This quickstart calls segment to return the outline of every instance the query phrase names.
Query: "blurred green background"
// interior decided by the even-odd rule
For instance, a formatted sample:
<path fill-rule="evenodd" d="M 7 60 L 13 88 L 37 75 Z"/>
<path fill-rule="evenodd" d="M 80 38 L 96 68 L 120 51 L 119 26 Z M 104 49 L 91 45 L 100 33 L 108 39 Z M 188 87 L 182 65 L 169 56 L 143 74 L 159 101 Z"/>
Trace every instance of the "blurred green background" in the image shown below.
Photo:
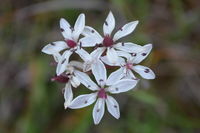
<path fill-rule="evenodd" d="M 94 0 L 9 0 L 0 0 L 0 104 L 0 133 L 200 133 L 200 48 L 200 0 Z M 137 90 L 124 93 L 115 97 L 120 104 L 121 116 L 120 120 L 115 120 L 107 111 L 99 125 L 94 126 L 91 113 L 93 106 L 77 110 L 64 109 L 63 105 L 64 101 L 62 91 L 64 84 L 53 82 L 49 79 L 55 74 L 55 68 L 49 65 L 53 58 L 40 52 L 41 48 L 50 42 L 63 39 L 59 29 L 59 20 L 61 17 L 66 18 L 72 25 L 81 11 L 86 14 L 86 24 L 95 27 L 101 34 L 103 23 L 110 9 L 112 10 L 116 20 L 116 24 L 118 28 L 130 21 L 139 20 L 140 22 L 133 34 L 124 39 L 143 45 L 147 43 L 152 43 L 154 47 L 150 55 L 142 64 L 148 66 L 153 69 L 157 76 L 156 80 L 141 80 L 137 87 Z M 77 94 L 90 92 L 82 87 L 73 90 Z"/>

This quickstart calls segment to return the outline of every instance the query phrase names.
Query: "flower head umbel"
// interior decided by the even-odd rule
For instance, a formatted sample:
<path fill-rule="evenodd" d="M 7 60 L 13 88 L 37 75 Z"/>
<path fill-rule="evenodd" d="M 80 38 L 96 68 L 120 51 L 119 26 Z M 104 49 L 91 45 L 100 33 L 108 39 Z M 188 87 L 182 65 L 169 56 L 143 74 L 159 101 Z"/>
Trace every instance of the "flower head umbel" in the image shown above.
<path fill-rule="evenodd" d="M 106 103 L 109 113 L 117 119 L 121 116 L 120 115 L 119 106 L 117 102 L 113 97 L 109 95 L 109 93 L 114 94 L 115 94 L 128 91 L 136 86 L 138 80 L 126 79 L 119 80 L 115 82 L 113 80 L 113 84 L 107 84 L 107 81 L 111 79 L 110 78 L 109 76 L 107 80 L 107 72 L 105 67 L 103 63 L 99 60 L 97 60 L 95 64 L 95 67 L 92 67 L 92 72 L 98 84 L 98 85 L 92 81 L 88 75 L 82 72 L 76 71 L 75 70 L 75 75 L 79 78 L 81 83 L 89 89 L 96 92 L 93 92 L 95 93 L 81 95 L 77 97 L 73 100 L 69 106 L 69 108 L 76 109 L 85 107 L 92 104 L 93 103 L 97 100 L 93 110 L 93 114 L 94 124 L 98 124 L 102 118 L 104 114 L 105 108 L 105 103 Z"/>
<path fill-rule="evenodd" d="M 56 41 L 49 44 L 45 46 L 41 51 L 45 53 L 53 56 L 55 60 L 54 64 L 56 67 L 56 76 L 51 79 L 53 81 L 57 81 L 65 84 L 63 91 L 65 100 L 64 105 L 65 109 L 69 108 L 74 109 L 82 108 L 90 105 L 96 102 L 93 109 L 93 119 L 95 124 L 98 124 L 101 120 L 104 114 L 105 110 L 105 106 L 107 106 L 108 111 L 111 115 L 117 119 L 120 117 L 120 110 L 118 102 L 114 99 L 112 95 L 128 91 L 132 89 L 136 86 L 139 81 L 139 77 L 138 79 L 133 72 L 134 71 L 139 74 L 142 78 L 147 79 L 154 79 L 155 75 L 153 71 L 149 68 L 144 66 L 138 65 L 141 62 L 148 56 L 152 49 L 152 44 L 148 44 L 143 46 L 129 42 L 124 42 L 118 41 L 122 38 L 128 35 L 133 32 L 137 25 L 139 21 L 133 21 L 128 23 L 123 26 L 114 34 L 112 34 L 115 27 L 115 19 L 111 11 L 110 11 L 103 25 L 103 37 L 93 28 L 89 26 L 85 26 L 85 16 L 83 13 L 79 15 L 73 27 L 66 20 L 62 18 L 60 20 L 60 29 L 64 39 L 63 41 Z M 81 83 L 93 93 L 80 95 L 73 99 L 73 88 L 78 88 Z M 107 65 L 112 66 L 120 68 L 113 72 L 111 67 L 109 76 L 107 78 L 107 71 L 106 69 Z M 80 62 L 78 58 L 72 61 L 70 57 L 74 53 L 78 54 L 82 61 Z M 89 54 L 84 48 L 87 47 L 93 47 L 91 52 Z M 95 77 L 96 83 L 90 79 L 89 73 Z"/>
<path fill-rule="evenodd" d="M 118 40 L 125 36 L 126 36 L 133 32 L 138 23 L 138 21 L 133 21 L 126 24 L 122 27 L 115 33 L 113 37 L 112 36 L 112 31 L 114 30 L 115 26 L 115 19 L 111 11 L 109 13 L 104 23 L 103 28 L 104 36 L 102 37 L 96 30 L 91 27 L 87 26 L 86 25 L 82 34 L 86 37 L 83 38 L 84 42 L 83 42 L 85 46 L 85 42 L 88 46 L 97 46 L 102 50 L 99 52 L 104 53 L 102 52 L 101 51 L 105 51 L 106 49 L 106 56 L 111 63 L 117 63 L 118 61 L 118 55 L 116 51 L 116 49 L 122 50 L 128 47 L 121 42 L 118 42 Z"/>

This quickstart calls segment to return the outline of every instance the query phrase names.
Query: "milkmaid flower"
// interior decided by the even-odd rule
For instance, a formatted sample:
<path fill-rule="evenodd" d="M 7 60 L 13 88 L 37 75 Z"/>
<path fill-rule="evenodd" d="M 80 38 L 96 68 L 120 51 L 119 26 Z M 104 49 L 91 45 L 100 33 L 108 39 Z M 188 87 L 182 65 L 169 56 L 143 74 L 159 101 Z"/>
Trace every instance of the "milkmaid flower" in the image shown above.
<path fill-rule="evenodd" d="M 91 46 L 95 46 L 95 45 L 101 50 L 98 52 L 104 53 L 101 51 L 105 51 L 106 49 L 106 56 L 111 63 L 117 63 L 118 61 L 118 56 L 116 50 L 116 49 L 120 50 L 129 49 L 131 48 L 125 43 L 119 42 L 118 40 L 125 36 L 126 36 L 133 32 L 138 23 L 138 21 L 133 21 L 126 24 L 121 28 L 112 36 L 112 31 L 114 30 L 115 26 L 115 19 L 111 11 L 110 11 L 104 23 L 103 28 L 104 35 L 103 37 L 93 28 L 89 26 L 85 26 L 85 27 L 82 34 L 85 36 L 82 40 L 83 40 L 83 45 Z"/>
<path fill-rule="evenodd" d="M 142 77 L 146 79 L 154 79 L 155 75 L 153 71 L 149 68 L 138 64 L 144 60 L 149 54 L 152 48 L 152 44 L 149 44 L 142 46 L 129 42 L 124 42 L 118 41 L 122 38 L 128 35 L 133 32 L 137 25 L 139 21 L 133 21 L 126 24 L 122 27 L 114 34 L 112 34 L 115 27 L 115 19 L 111 11 L 110 11 L 103 25 L 103 37 L 93 28 L 89 26 L 85 26 L 85 16 L 83 13 L 79 15 L 73 27 L 63 18 L 60 19 L 60 29 L 62 34 L 64 38 L 64 41 L 56 41 L 49 44 L 45 46 L 41 51 L 45 53 L 53 56 L 55 60 L 56 70 L 56 76 L 51 79 L 53 81 L 57 81 L 61 83 L 65 83 L 65 86 L 63 90 L 65 100 L 64 105 L 65 109 L 69 108 L 74 109 L 82 108 L 90 105 L 96 102 L 93 109 L 93 119 L 95 124 L 98 124 L 101 120 L 104 114 L 105 110 L 105 106 L 107 106 L 108 111 L 111 115 L 117 119 L 120 117 L 120 110 L 118 102 L 114 99 L 112 95 L 128 91 L 134 88 L 137 84 L 139 80 L 132 71 L 134 71 Z M 73 99 L 73 88 L 77 88 L 81 83 L 93 93 L 80 95 Z M 113 72 L 107 77 L 107 71 L 104 63 L 111 66 L 116 66 L 120 68 Z M 84 62 L 80 62 L 75 60 L 72 61 L 70 58 L 73 53 L 77 53 Z M 91 80 L 89 76 L 86 72 L 91 70 L 91 71 L 94 76 L 97 83 Z M 93 51 L 90 53 L 83 49 L 85 47 L 93 47 Z"/>
<path fill-rule="evenodd" d="M 66 83 L 65 86 L 64 90 L 63 88 L 65 103 L 64 101 L 64 106 L 66 110 L 69 105 L 70 105 L 72 100 L 73 100 L 73 96 L 72 85 L 75 89 L 76 88 L 80 85 L 80 82 L 76 75 L 75 76 L 74 71 L 78 71 L 75 67 L 74 65 L 78 65 L 76 64 L 82 65 L 79 62 L 75 61 L 71 61 L 67 64 L 66 69 L 66 71 L 59 75 L 52 78 L 51 80 L 53 81 L 57 81 L 62 83 Z"/>
<path fill-rule="evenodd" d="M 56 74 L 59 75 L 63 73 L 66 69 L 65 69 L 67 64 L 68 64 L 70 56 L 75 52 L 80 56 L 82 56 L 86 54 L 88 55 L 88 53 L 81 47 L 85 47 L 82 43 L 81 39 L 79 39 L 79 37 L 83 30 L 85 26 L 85 16 L 84 14 L 80 14 L 77 19 L 74 26 L 75 27 L 71 27 L 69 23 L 63 18 L 60 19 L 60 29 L 62 34 L 64 38 L 64 41 L 59 41 L 53 42 L 45 46 L 42 50 L 42 52 L 47 53 L 45 54 L 53 55 L 55 59 L 58 63 L 56 71 Z M 65 50 L 61 56 L 60 52 L 64 50 Z M 60 58 L 60 60 L 57 59 Z"/>
<path fill-rule="evenodd" d="M 107 81 L 110 80 L 110 75 L 107 79 L 107 72 L 105 67 L 103 63 L 99 60 L 97 60 L 96 63 L 96 67 L 92 67 L 92 72 L 98 84 L 98 85 L 90 79 L 90 78 L 87 74 L 83 72 L 77 71 L 74 72 L 75 74 L 83 85 L 89 89 L 96 92 L 89 94 L 80 95 L 73 100 L 69 106 L 69 108 L 74 109 L 82 108 L 88 106 L 92 104 L 96 101 L 96 104 L 94 105 L 93 112 L 93 119 L 95 124 L 98 124 L 101 120 L 104 114 L 105 110 L 105 104 L 106 104 L 108 111 L 111 115 L 117 119 L 120 117 L 120 112 L 119 105 L 115 99 L 111 96 L 108 94 L 116 94 L 128 91 L 136 86 L 138 80 L 126 79 L 119 80 L 115 82 L 113 81 L 114 84 L 107 84 Z"/>
<path fill-rule="evenodd" d="M 117 51 L 118 55 L 121 56 L 118 63 L 117 64 L 113 64 L 109 62 L 105 56 L 100 58 L 102 59 L 101 60 L 108 65 L 113 66 L 119 66 L 121 67 L 110 75 L 110 79 L 111 79 L 108 83 L 112 84 L 113 81 L 111 80 L 117 79 L 126 78 L 137 79 L 133 73 L 131 72 L 134 71 L 139 74 L 139 75 L 145 79 L 153 79 L 155 78 L 155 74 L 154 73 L 150 68 L 140 65 L 137 65 L 141 62 L 148 56 L 152 49 L 152 44 L 146 44 L 148 45 L 141 46 L 139 47 L 137 52 L 131 54 L 126 52 L 121 51 Z M 125 57 L 125 59 L 123 58 L 121 57 Z"/>

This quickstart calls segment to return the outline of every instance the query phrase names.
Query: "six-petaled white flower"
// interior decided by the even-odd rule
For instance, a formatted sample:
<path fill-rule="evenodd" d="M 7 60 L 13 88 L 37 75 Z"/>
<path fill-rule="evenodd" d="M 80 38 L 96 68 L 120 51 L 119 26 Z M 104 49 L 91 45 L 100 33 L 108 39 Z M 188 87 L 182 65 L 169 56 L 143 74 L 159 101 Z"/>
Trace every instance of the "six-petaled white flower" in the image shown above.
<path fill-rule="evenodd" d="M 78 66 L 79 68 L 81 64 L 82 66 L 82 64 L 76 61 L 71 61 L 67 64 L 66 69 L 67 70 L 63 73 L 59 75 L 52 78 L 52 81 L 57 81 L 59 82 L 66 83 L 64 90 L 63 88 L 65 103 L 64 101 L 64 106 L 66 110 L 69 105 L 70 105 L 73 98 L 73 96 L 72 85 L 75 89 L 76 88 L 80 85 L 80 81 L 79 80 L 74 73 L 75 69 L 75 66 L 80 65 Z M 77 69 L 76 71 L 78 71 Z"/>
<path fill-rule="evenodd" d="M 93 28 L 89 26 L 85 26 L 84 30 L 82 34 L 85 36 L 82 40 L 84 40 L 83 43 L 83 45 L 92 46 L 99 46 L 99 49 L 102 49 L 98 52 L 104 53 L 102 51 L 108 50 L 106 52 L 106 56 L 111 63 L 117 63 L 118 61 L 118 56 L 116 51 L 115 51 L 116 49 L 121 50 L 125 50 L 123 49 L 128 47 L 121 42 L 118 42 L 118 40 L 125 36 L 126 36 L 133 32 L 138 23 L 138 21 L 133 21 L 126 24 L 122 27 L 115 33 L 113 37 L 112 36 L 112 31 L 114 30 L 115 26 L 115 19 L 111 11 L 110 11 L 104 23 L 103 28 L 104 35 L 103 37 Z"/>
<path fill-rule="evenodd" d="M 72 53 L 75 52 L 81 57 L 88 53 L 81 47 L 84 47 L 84 45 L 82 45 L 82 41 L 79 37 L 83 30 L 85 26 L 85 16 L 84 14 L 80 14 L 77 19 L 75 23 L 74 28 L 70 26 L 70 24 L 63 18 L 60 19 L 60 26 L 61 32 L 65 40 L 63 41 L 59 41 L 53 42 L 45 46 L 41 51 L 47 54 L 53 55 L 55 59 L 58 63 L 56 71 L 57 75 L 59 75 L 63 73 L 66 70 L 65 67 L 68 63 L 69 61 L 69 59 Z M 62 53 L 64 54 L 60 55 L 60 51 L 64 50 L 65 48 L 66 50 Z M 59 60 L 58 62 L 58 58 L 60 58 Z"/>
<path fill-rule="evenodd" d="M 104 114 L 105 108 L 105 103 L 106 103 L 109 113 L 117 119 L 120 117 L 120 113 L 119 106 L 117 102 L 112 96 L 108 95 L 109 93 L 114 94 L 115 94 L 128 91 L 136 86 L 138 80 L 126 79 L 119 80 L 117 81 L 114 79 L 110 79 L 110 75 L 107 80 L 107 72 L 105 67 L 103 63 L 99 60 L 97 60 L 94 67 L 92 67 L 92 72 L 98 84 L 98 85 L 92 81 L 88 75 L 84 73 L 79 71 L 74 71 L 75 75 L 79 78 L 80 82 L 89 89 L 96 92 L 93 92 L 95 93 L 81 95 L 77 97 L 73 100 L 69 106 L 69 108 L 76 109 L 85 107 L 92 104 L 93 103 L 97 100 L 93 110 L 93 114 L 94 124 L 98 124 L 102 118 Z"/>
<path fill-rule="evenodd" d="M 149 54 L 152 48 L 152 44 L 148 44 L 143 46 L 137 46 L 140 47 L 137 52 L 133 53 L 130 54 L 122 51 L 117 51 L 118 55 L 121 56 L 120 58 L 119 56 L 119 62 L 117 64 L 113 64 L 109 62 L 105 56 L 100 59 L 105 63 L 110 66 L 119 66 L 121 67 L 110 75 L 111 79 L 117 79 L 126 78 L 137 79 L 133 73 L 132 74 L 132 70 L 139 74 L 142 77 L 146 79 L 154 79 L 155 77 L 155 75 L 153 71 L 149 68 L 141 65 L 136 65 L 138 64 L 144 60 Z M 123 57 L 127 58 L 126 59 L 122 58 Z"/>

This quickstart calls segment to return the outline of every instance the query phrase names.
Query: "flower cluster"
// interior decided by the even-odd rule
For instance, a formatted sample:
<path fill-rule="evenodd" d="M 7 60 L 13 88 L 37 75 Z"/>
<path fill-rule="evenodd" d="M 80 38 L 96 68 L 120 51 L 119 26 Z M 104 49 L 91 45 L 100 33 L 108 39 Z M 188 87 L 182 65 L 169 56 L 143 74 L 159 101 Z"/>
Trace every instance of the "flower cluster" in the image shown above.
<path fill-rule="evenodd" d="M 139 21 L 133 21 L 126 24 L 122 27 L 113 35 L 112 33 L 115 27 L 115 19 L 111 11 L 109 13 L 103 25 L 103 35 L 100 35 L 94 28 L 85 25 L 85 14 L 80 14 L 77 19 L 73 28 L 64 18 L 60 18 L 60 29 L 64 39 L 63 41 L 59 41 L 53 42 L 45 46 L 41 51 L 45 53 L 53 56 L 55 60 L 56 64 L 56 76 L 51 79 L 59 82 L 66 83 L 64 90 L 64 98 L 65 100 L 64 105 L 65 109 L 69 108 L 74 109 L 82 108 L 88 106 L 92 104 L 96 101 L 93 111 L 93 115 L 94 123 L 97 124 L 100 122 L 104 114 L 106 104 L 108 112 L 117 119 L 120 117 L 120 111 L 118 103 L 111 95 L 120 93 L 128 91 L 134 88 L 137 84 L 139 80 L 135 75 L 133 71 L 140 75 L 143 79 L 154 79 L 155 75 L 151 69 L 147 67 L 138 64 L 144 60 L 149 54 L 152 48 L 152 44 L 149 44 L 142 46 L 129 42 L 121 42 L 120 39 L 128 35 L 133 32 Z M 73 94 L 72 87 L 77 88 L 81 84 L 93 92 L 89 94 L 80 95 L 73 99 Z M 108 76 L 106 66 L 114 66 L 119 68 Z M 70 56 L 74 54 L 78 54 L 82 61 L 71 60 Z M 92 47 L 93 51 L 89 54 L 83 47 Z M 93 81 L 88 74 L 90 71 L 94 75 L 96 82 Z"/>

